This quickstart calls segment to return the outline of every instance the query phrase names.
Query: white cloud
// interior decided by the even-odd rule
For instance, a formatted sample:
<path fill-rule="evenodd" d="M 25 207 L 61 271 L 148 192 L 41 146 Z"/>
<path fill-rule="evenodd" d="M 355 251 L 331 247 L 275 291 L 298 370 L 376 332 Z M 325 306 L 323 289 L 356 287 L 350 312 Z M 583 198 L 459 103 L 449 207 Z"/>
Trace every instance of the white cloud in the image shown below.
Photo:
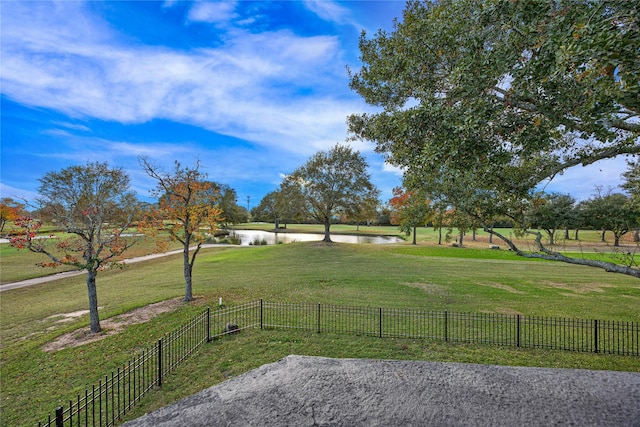
<path fill-rule="evenodd" d="M 31 191 L 17 188 L 4 184 L 0 182 L 0 198 L 11 198 L 15 200 L 20 200 L 35 201 L 38 197 L 38 193 L 34 191 Z"/>
<path fill-rule="evenodd" d="M 332 1 L 305 0 L 304 3 L 307 8 L 324 20 L 338 22 L 342 22 L 349 16 L 349 11 Z"/>
<path fill-rule="evenodd" d="M 261 144 L 278 146 L 286 150 L 309 153 L 344 139 L 346 135 L 346 115 L 362 108 L 362 103 L 354 97 L 348 100 L 335 98 L 335 84 L 347 86 L 338 40 L 333 36 L 300 37 L 287 30 L 255 34 L 237 28 L 228 32 L 225 46 L 187 51 L 127 44 L 107 25 L 80 7 L 61 6 L 63 10 L 50 11 L 56 19 L 49 20 L 46 12 L 38 5 L 36 14 L 28 8 L 16 7 L 9 14 L 9 20 L 3 11 L 3 32 L 1 81 L 4 94 L 23 104 L 54 109 L 75 117 L 92 117 L 124 123 L 140 123 L 158 118 L 187 123 Z M 226 13 L 229 18 L 233 4 L 204 3 L 195 5 L 190 13 L 192 19 L 203 20 Z M 49 23 L 58 20 L 58 26 Z"/>
<path fill-rule="evenodd" d="M 132 185 L 139 194 L 146 195 L 153 183 L 140 173 L 137 157 L 144 154 L 169 169 L 174 159 L 179 158 L 186 162 L 200 158 L 219 182 L 237 182 L 243 180 L 261 185 L 280 182 L 277 172 L 290 173 L 317 151 L 328 149 L 346 138 L 346 116 L 367 109 L 362 101 L 348 89 L 343 48 L 337 35 L 305 37 L 286 29 L 261 33 L 244 28 L 235 14 L 234 3 L 225 5 L 193 4 L 185 17 L 186 27 L 214 24 L 220 37 L 214 45 L 195 48 L 171 48 L 159 45 L 145 45 L 122 34 L 81 2 L 7 2 L 2 5 L 2 33 L 0 81 L 3 95 L 23 105 L 54 110 L 69 116 L 52 123 L 46 134 L 60 143 L 58 152 L 49 154 L 63 165 L 99 160 L 124 167 L 132 178 Z M 201 141 L 171 143 L 115 141 L 91 137 L 91 130 L 78 124 L 89 118 L 128 124 L 137 124 L 159 119 L 184 123 L 250 142 L 245 148 L 210 147 Z M 347 12 L 316 3 L 316 10 L 328 19 L 348 20 Z M 351 142 L 353 148 L 373 156 L 370 142 Z M 178 9 L 173 1 L 156 7 Z"/>
<path fill-rule="evenodd" d="M 225 1 L 221 2 L 198 2 L 193 5 L 188 14 L 188 20 L 196 22 L 219 23 L 226 23 L 235 17 L 235 12 L 236 2 L 230 1 Z"/>
<path fill-rule="evenodd" d="M 68 129 L 74 130 L 76 131 L 89 132 L 90 130 L 87 126 L 79 124 L 72 123 L 66 122 L 53 122 L 52 124 Z"/>
<path fill-rule="evenodd" d="M 339 24 L 352 25 L 360 30 L 362 26 L 355 21 L 352 17 L 351 11 L 348 9 L 343 7 L 334 1 L 324 0 L 305 0 L 303 5 L 323 20 Z"/>
<path fill-rule="evenodd" d="M 384 162 L 383 166 L 383 170 L 384 172 L 391 173 L 397 176 L 402 177 L 404 174 L 404 169 L 390 164 L 388 162 Z"/>
<path fill-rule="evenodd" d="M 602 160 L 588 166 L 584 167 L 580 165 L 570 168 L 563 174 L 556 177 L 549 183 L 543 183 L 544 189 L 547 193 L 556 192 L 566 194 L 570 194 L 579 201 L 588 199 L 594 195 L 596 187 L 600 187 L 605 192 L 611 189 L 615 192 L 620 192 L 621 175 L 627 168 L 624 156 L 618 158 Z"/>

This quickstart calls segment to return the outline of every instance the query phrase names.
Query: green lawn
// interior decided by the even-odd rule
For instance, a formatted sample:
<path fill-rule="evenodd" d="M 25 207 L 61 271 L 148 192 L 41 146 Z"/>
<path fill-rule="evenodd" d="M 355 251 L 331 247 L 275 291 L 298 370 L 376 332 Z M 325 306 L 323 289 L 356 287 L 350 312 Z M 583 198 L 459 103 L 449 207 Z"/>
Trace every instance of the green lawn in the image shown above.
<path fill-rule="evenodd" d="M 74 270 L 75 268 L 63 265 L 55 267 L 40 267 L 37 263 L 44 262 L 50 262 L 49 258 L 42 254 L 32 253 L 25 249 L 17 249 L 7 244 L 0 244 L 0 284 L 4 284 L 39 277 L 55 274 L 60 272 Z M 153 241 L 146 239 L 138 239 L 135 245 L 126 252 L 125 258 L 131 258 L 154 253 L 157 249 L 156 245 Z M 176 249 L 181 248 L 180 243 L 173 242 L 169 245 L 169 249 Z M 61 238 L 67 237 L 63 234 L 59 234 Z"/>
<path fill-rule="evenodd" d="M 506 251 L 403 245 L 368 245 L 296 243 L 276 246 L 214 248 L 202 250 L 194 267 L 194 302 L 94 343 L 50 353 L 42 351 L 42 346 L 63 333 L 88 325 L 88 315 L 63 323 L 49 316 L 86 309 L 87 300 L 84 276 L 3 292 L 0 296 L 1 375 L 2 381 L 2 425 L 34 425 L 47 413 L 129 359 L 139 349 L 144 348 L 206 306 L 216 306 L 221 296 L 226 306 L 263 298 L 270 301 L 305 302 L 480 312 L 640 321 L 640 281 L 634 278 L 605 272 L 599 269 L 549 262 L 523 260 Z M 640 372 L 640 358 L 480 346 L 456 345 L 416 340 L 383 340 L 372 338 L 285 332 L 264 332 L 256 331 L 210 343 L 166 381 L 162 391 L 156 391 L 142 403 L 137 414 L 289 354 L 321 355 L 335 357 L 393 358 L 624 370 Z M 101 320 L 152 303 L 183 295 L 182 258 L 178 255 L 130 265 L 125 268 L 102 272 L 97 276 Z"/>

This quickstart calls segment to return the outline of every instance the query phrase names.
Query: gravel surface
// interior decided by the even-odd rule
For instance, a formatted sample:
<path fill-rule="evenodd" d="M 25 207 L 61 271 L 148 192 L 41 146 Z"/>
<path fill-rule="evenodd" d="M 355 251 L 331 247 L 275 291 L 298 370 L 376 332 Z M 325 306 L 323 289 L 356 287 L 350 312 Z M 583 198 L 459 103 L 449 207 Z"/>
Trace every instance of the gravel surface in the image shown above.
<path fill-rule="evenodd" d="M 640 374 L 628 372 L 535 368 L 452 363 L 353 359 L 335 359 L 300 356 L 289 356 L 277 362 L 266 365 L 200 392 L 123 425 L 129 427 L 200 426 L 499 426 L 640 426 Z"/>

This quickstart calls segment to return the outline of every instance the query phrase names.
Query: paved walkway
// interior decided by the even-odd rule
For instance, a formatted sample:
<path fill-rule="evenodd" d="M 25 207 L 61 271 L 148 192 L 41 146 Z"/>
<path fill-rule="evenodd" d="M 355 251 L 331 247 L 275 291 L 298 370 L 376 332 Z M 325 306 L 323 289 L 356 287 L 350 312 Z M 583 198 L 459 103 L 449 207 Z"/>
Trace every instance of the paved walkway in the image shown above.
<path fill-rule="evenodd" d="M 0 285 L 0 292 L 49 282 L 85 274 L 85 270 L 79 271 L 69 271 L 21 281 Z M 182 253 L 182 249 L 175 250 L 161 253 L 126 259 L 124 264 L 129 264 L 146 261 L 152 259 L 178 254 Z M 217 244 L 207 244 L 202 246 L 202 248 L 219 247 L 229 247 L 229 245 Z"/>

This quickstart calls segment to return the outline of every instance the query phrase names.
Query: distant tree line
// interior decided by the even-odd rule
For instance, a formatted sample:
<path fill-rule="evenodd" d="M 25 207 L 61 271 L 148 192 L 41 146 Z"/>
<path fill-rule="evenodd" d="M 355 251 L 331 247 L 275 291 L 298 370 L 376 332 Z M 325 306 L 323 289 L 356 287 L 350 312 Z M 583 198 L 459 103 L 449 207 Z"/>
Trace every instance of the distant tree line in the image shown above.
<path fill-rule="evenodd" d="M 624 192 L 615 192 L 610 189 L 605 192 L 602 188 L 596 188 L 592 197 L 578 202 L 569 194 L 537 192 L 534 197 L 522 202 L 522 223 L 516 224 L 514 219 L 506 216 L 495 216 L 490 224 L 491 228 L 515 228 L 521 230 L 540 230 L 545 233 L 549 245 L 555 245 L 559 236 L 566 241 L 573 240 L 578 241 L 580 230 L 601 230 L 601 242 L 606 242 L 606 232 L 613 234 L 613 247 L 619 247 L 621 238 L 626 234 L 632 232 L 634 243 L 640 243 L 640 162 L 628 162 L 629 169 L 622 174 L 624 181 L 621 187 Z M 460 234 L 460 245 L 464 234 L 484 228 L 481 222 L 473 215 L 457 209 L 455 205 L 431 200 L 423 193 L 398 187 L 393 190 L 394 195 L 389 201 L 390 223 L 397 226 L 409 236 L 413 231 L 415 245 L 415 227 L 431 226 L 437 229 L 446 229 L 450 234 L 454 227 Z"/>

